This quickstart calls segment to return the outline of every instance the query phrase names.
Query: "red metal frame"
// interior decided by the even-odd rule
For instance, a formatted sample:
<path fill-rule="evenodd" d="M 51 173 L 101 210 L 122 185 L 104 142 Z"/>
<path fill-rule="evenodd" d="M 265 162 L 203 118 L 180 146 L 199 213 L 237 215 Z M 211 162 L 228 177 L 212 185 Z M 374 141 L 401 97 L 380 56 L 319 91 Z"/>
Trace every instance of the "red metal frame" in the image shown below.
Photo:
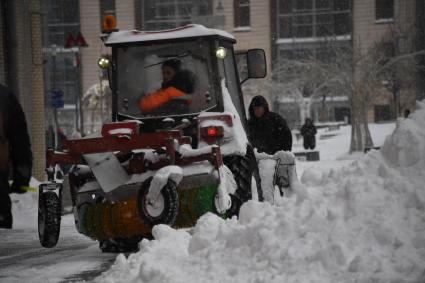
<path fill-rule="evenodd" d="M 156 149 L 166 146 L 170 143 L 167 141 L 170 140 L 181 138 L 181 135 L 179 131 L 162 131 L 154 133 L 145 133 L 136 135 L 112 136 L 106 136 L 102 137 L 73 140 L 68 140 L 63 142 L 64 151 L 73 154 L 85 154 L 105 152 L 116 152 L 114 151 L 129 152 L 135 149 L 149 148 Z"/>
<path fill-rule="evenodd" d="M 213 147 L 211 153 L 203 154 L 196 156 L 183 158 L 176 154 L 176 145 L 190 143 L 190 137 L 182 136 L 179 131 L 172 130 L 170 131 L 160 131 L 153 133 L 142 133 L 142 134 L 119 136 L 111 135 L 95 138 L 87 138 L 75 140 L 67 140 L 62 142 L 64 152 L 60 152 L 49 149 L 46 153 L 46 166 L 52 170 L 56 164 L 86 164 L 83 155 L 85 154 L 107 152 L 130 152 L 136 149 L 145 149 L 149 148 L 159 150 L 165 148 L 166 158 L 154 163 L 146 165 L 143 153 L 137 153 L 133 155 L 129 162 L 127 169 L 130 173 L 142 173 L 148 170 L 157 170 L 168 165 L 185 165 L 200 161 L 207 160 L 217 169 L 222 165 L 222 159 L 219 146 Z"/>

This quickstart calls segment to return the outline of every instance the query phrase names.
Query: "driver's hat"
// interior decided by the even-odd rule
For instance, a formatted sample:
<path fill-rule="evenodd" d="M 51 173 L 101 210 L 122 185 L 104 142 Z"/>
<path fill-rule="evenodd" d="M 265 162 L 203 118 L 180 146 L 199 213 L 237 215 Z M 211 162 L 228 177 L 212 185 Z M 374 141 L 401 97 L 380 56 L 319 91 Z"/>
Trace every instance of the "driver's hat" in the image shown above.
<path fill-rule="evenodd" d="M 177 72 L 180 71 L 181 65 L 181 61 L 179 59 L 173 58 L 175 59 L 170 59 L 164 62 L 162 66 L 162 67 L 167 66 L 171 68 Z"/>

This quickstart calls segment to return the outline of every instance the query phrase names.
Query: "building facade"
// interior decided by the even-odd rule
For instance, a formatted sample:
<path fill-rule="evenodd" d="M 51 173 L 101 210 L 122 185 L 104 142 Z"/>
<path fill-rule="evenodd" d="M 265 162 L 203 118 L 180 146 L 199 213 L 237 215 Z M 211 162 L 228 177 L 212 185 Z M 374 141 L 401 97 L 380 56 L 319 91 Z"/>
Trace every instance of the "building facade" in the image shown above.
<path fill-rule="evenodd" d="M 423 1 L 407 0 L 347 0 L 339 1 L 305 0 L 301 1 L 291 0 L 277 0 L 273 2 L 276 7 L 276 35 L 274 61 L 278 62 L 282 59 L 297 60 L 304 60 L 308 58 L 326 62 L 328 58 L 333 56 L 330 50 L 336 48 L 340 50 L 345 48 L 351 52 L 355 89 L 351 95 L 357 95 L 365 89 L 364 85 L 368 84 L 368 94 L 365 99 L 368 105 L 367 116 L 369 122 L 377 122 L 395 119 L 403 114 L 406 109 L 414 109 L 416 99 L 424 93 L 423 68 L 416 68 L 411 66 L 424 65 L 424 57 L 409 55 L 424 49 L 424 25 L 423 21 L 424 7 Z M 312 103 L 310 116 L 317 120 L 340 120 L 350 116 L 350 95 L 343 97 L 334 93 L 329 95 L 321 96 Z M 282 101 L 280 109 L 286 116 L 294 118 L 300 110 L 296 103 L 290 102 L 286 96 Z M 368 71 L 375 80 L 369 81 L 368 77 L 360 77 L 362 72 Z M 387 66 L 383 65 L 393 59 L 397 61 Z M 375 74 L 369 71 L 374 68 L 378 70 Z M 328 47 L 332 40 L 332 48 Z M 336 99 L 329 98 L 336 95 Z"/>
<path fill-rule="evenodd" d="M 284 97 L 279 98 L 279 110 L 284 116 L 292 127 L 302 124 L 305 117 L 309 116 L 316 121 L 346 121 L 350 115 L 348 94 L 334 93 L 330 90 L 325 88 L 319 90 L 324 81 L 319 80 L 315 81 L 316 74 L 309 75 L 312 68 L 318 68 L 320 64 L 331 64 L 332 58 L 336 57 L 336 53 L 350 54 L 346 52 L 352 48 L 352 6 L 350 0 L 305 0 L 301 1 L 291 0 L 277 0 L 272 2 L 275 14 L 274 34 L 276 38 L 273 48 L 275 79 L 286 89 L 290 83 L 295 86 L 293 91 L 285 91 Z M 291 76 L 292 69 L 296 67 L 300 62 L 306 66 L 299 70 L 301 76 L 306 76 L 302 79 Z M 346 58 L 348 62 L 352 58 Z"/>
<path fill-rule="evenodd" d="M 355 58 L 361 58 L 379 44 L 383 47 L 379 49 L 381 53 L 387 52 L 390 59 L 404 54 L 415 53 L 416 49 L 414 42 L 418 32 L 416 18 L 416 0 L 376 0 L 374 1 L 364 0 L 353 1 L 353 50 Z M 381 76 L 381 84 L 377 83 L 371 95 L 368 110 L 368 120 L 377 122 L 388 120 L 392 120 L 401 115 L 407 109 L 414 109 L 417 90 L 418 86 L 416 80 L 416 75 L 419 71 L 412 67 L 417 59 L 415 56 L 409 56 L 388 68 L 389 74 Z M 406 68 L 406 64 L 411 66 Z"/>
<path fill-rule="evenodd" d="M 53 147 L 60 142 L 56 139 L 55 141 L 55 132 L 60 131 L 67 136 L 70 136 L 73 130 L 78 127 L 79 122 L 79 99 L 81 91 L 81 86 L 80 71 L 78 61 L 80 54 L 80 47 L 65 48 L 67 43 L 71 37 L 73 38 L 77 36 L 80 30 L 80 15 L 78 0 L 42 0 L 43 24 L 44 77 L 45 89 L 45 113 L 48 131 L 47 140 L 47 147 Z M 62 96 L 54 100 L 55 93 L 60 93 Z"/>
<path fill-rule="evenodd" d="M 416 50 L 425 50 L 425 1 L 420 0 L 416 0 L 416 17 L 415 15 L 416 23 Z M 417 100 L 421 100 L 425 99 L 425 68 L 423 68 L 418 71 L 417 76 Z M 425 53 L 417 57 L 419 65 L 424 66 L 425 64 Z"/>
<path fill-rule="evenodd" d="M 44 104 L 43 63 L 41 37 L 41 15 L 40 0 L 16 0 L 14 1 L 0 1 L 0 82 L 8 86 L 17 96 L 23 108 L 25 115 L 30 136 L 33 154 L 33 176 L 40 180 L 44 180 L 45 176 L 44 172 L 45 166 L 45 127 Z"/>
<path fill-rule="evenodd" d="M 89 93 L 105 78 L 105 74 L 98 68 L 97 62 L 100 56 L 111 53 L 99 39 L 102 29 L 103 16 L 112 14 L 116 17 L 118 29 L 158 30 L 172 28 L 191 23 L 203 24 L 208 27 L 223 29 L 233 34 L 237 40 L 236 51 L 243 52 L 251 48 L 261 48 L 265 50 L 268 64 L 268 79 L 273 78 L 278 83 L 282 82 L 277 73 L 283 59 L 300 60 L 306 57 L 325 62 L 333 56 L 329 46 L 342 50 L 349 50 L 352 61 L 392 33 L 397 29 L 406 29 L 415 25 L 417 50 L 424 44 L 423 25 L 424 1 L 412 0 L 272 0 L 267 1 L 255 0 L 235 0 L 231 1 L 217 0 L 165 0 L 161 1 L 147 0 L 101 0 L 97 1 L 79 0 L 45 0 L 54 4 L 63 1 L 69 3 L 73 2 L 79 8 L 67 9 L 78 14 L 78 20 L 69 21 L 69 32 L 64 29 L 63 33 L 77 33 L 72 28 L 78 29 L 86 40 L 88 47 L 78 49 L 79 68 L 75 68 L 72 58 L 72 52 L 67 55 L 69 70 L 75 69 L 75 75 L 69 72 L 68 77 L 77 81 L 77 88 L 66 90 L 69 94 L 62 112 L 76 113 L 74 117 L 64 116 L 69 129 L 80 126 L 77 117 L 79 113 L 75 106 L 79 102 L 72 93 L 83 98 Z M 368 111 L 369 121 L 379 121 L 393 119 L 407 108 L 413 108 L 414 99 L 424 94 L 423 71 L 412 72 L 416 78 L 415 85 L 408 86 L 398 82 L 391 76 L 371 92 Z M 350 116 L 350 100 L 349 95 L 338 93 L 321 94 L 310 101 L 305 93 L 306 102 L 310 105 L 309 115 L 317 121 L 348 121 Z M 285 89 L 273 95 L 263 91 L 274 110 L 282 113 L 293 125 L 301 123 L 300 104 L 290 100 Z M 254 80 L 244 85 L 245 101 L 247 105 L 254 94 L 258 94 Z M 397 47 L 401 53 L 407 41 L 397 37 Z M 89 119 L 85 117 L 87 132 L 93 131 Z M 276 103 L 275 95 L 282 96 L 281 103 Z M 64 34 L 63 41 L 67 39 Z"/>

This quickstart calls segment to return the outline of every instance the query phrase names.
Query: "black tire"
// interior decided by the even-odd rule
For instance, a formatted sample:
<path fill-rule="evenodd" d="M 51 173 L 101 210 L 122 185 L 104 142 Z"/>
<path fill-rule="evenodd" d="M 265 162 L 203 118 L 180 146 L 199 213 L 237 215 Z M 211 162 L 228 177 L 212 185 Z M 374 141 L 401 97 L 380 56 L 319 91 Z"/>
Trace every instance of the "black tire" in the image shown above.
<path fill-rule="evenodd" d="M 239 214 L 240 207 L 241 207 L 243 203 L 242 202 L 237 196 L 231 194 L 230 196 L 231 198 L 231 206 L 225 213 L 226 218 L 230 218 L 235 215 L 238 216 Z"/>
<path fill-rule="evenodd" d="M 232 201 L 232 205 L 226 213 L 228 217 L 239 214 L 239 210 L 241 205 L 248 200 L 252 199 L 252 180 L 256 181 L 259 202 L 263 200 L 261 185 L 259 178 L 258 168 L 255 159 L 253 155 L 248 154 L 245 156 L 230 156 L 224 157 L 223 161 L 226 166 L 230 169 L 234 176 L 237 185 L 237 189 L 234 195 L 231 195 Z"/>
<path fill-rule="evenodd" d="M 50 248 L 56 246 L 58 241 L 60 232 L 61 214 L 61 203 L 60 199 L 55 192 L 40 192 L 39 195 L 38 222 L 38 230 L 39 238 L 40 242 L 43 247 Z"/>
<path fill-rule="evenodd" d="M 162 188 L 159 198 L 163 205 L 154 215 L 151 210 L 154 209 L 148 202 L 146 198 L 148 193 L 150 184 L 153 178 L 149 178 L 143 183 L 142 187 L 139 192 L 138 197 L 138 206 L 139 215 L 144 222 L 145 223 L 150 226 L 161 224 L 173 225 L 177 217 L 178 212 L 179 208 L 179 198 L 176 185 L 174 181 L 168 180 L 167 184 Z"/>

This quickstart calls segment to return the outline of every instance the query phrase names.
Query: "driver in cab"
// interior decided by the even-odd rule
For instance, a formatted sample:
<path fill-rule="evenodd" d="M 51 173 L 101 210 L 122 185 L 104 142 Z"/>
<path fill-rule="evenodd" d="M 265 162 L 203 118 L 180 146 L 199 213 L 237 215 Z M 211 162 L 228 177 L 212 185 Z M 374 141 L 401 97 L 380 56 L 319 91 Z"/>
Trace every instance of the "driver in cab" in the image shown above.
<path fill-rule="evenodd" d="M 152 93 L 142 96 L 139 102 L 140 111 L 147 113 L 154 111 L 156 111 L 163 106 L 174 99 L 178 98 L 183 99 L 183 102 L 187 105 L 191 104 L 191 99 L 187 99 L 185 95 L 192 93 L 194 89 L 194 82 L 195 78 L 193 73 L 188 70 L 181 70 L 181 61 L 178 59 L 172 59 L 165 61 L 162 65 L 162 73 L 163 81 L 160 89 Z"/>

